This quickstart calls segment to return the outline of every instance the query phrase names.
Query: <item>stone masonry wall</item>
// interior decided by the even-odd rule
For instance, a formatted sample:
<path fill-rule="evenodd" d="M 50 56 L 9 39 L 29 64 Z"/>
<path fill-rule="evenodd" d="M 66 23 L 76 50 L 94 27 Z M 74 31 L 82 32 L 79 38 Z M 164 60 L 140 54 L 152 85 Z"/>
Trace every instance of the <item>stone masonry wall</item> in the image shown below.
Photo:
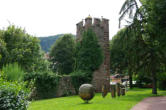
<path fill-rule="evenodd" d="M 56 97 L 67 96 L 71 95 L 75 95 L 76 93 L 75 89 L 72 84 L 72 81 L 70 76 L 64 76 L 59 80 L 57 89 L 56 93 Z"/>
<path fill-rule="evenodd" d="M 95 18 L 94 17 L 94 21 L 92 24 L 92 19 L 91 17 L 87 17 L 85 20 L 85 25 L 83 25 L 83 21 L 79 22 L 77 25 L 77 30 L 76 39 L 77 37 L 76 41 L 80 41 L 81 39 L 81 35 L 83 31 L 89 29 L 87 28 L 92 28 L 94 32 L 95 32 L 97 37 L 98 37 L 99 43 L 101 46 L 103 50 L 104 54 L 104 60 L 102 64 L 101 65 L 98 70 L 94 71 L 93 76 L 92 83 L 96 90 L 96 92 L 101 92 L 101 89 L 103 85 L 107 85 L 106 86 L 109 90 L 110 76 L 109 74 L 110 70 L 110 61 L 109 44 L 109 20 L 107 19 L 101 18 L 103 19 Z"/>

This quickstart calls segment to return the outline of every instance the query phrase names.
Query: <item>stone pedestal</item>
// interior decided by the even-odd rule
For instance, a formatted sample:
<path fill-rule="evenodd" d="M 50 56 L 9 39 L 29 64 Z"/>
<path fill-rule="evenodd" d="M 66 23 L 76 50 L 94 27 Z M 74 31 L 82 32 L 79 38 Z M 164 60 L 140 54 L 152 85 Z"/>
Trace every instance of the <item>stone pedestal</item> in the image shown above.
<path fill-rule="evenodd" d="M 121 90 L 120 83 L 117 83 L 117 96 L 120 96 L 121 94 Z"/>
<path fill-rule="evenodd" d="M 116 96 L 116 85 L 111 85 L 111 94 L 112 98 L 115 98 Z"/>

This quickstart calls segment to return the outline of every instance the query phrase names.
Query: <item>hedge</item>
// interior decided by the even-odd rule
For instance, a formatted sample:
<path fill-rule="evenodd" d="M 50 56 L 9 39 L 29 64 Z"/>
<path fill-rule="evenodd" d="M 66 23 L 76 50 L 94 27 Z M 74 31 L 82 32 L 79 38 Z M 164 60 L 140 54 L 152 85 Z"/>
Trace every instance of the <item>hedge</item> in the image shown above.
<path fill-rule="evenodd" d="M 32 91 L 31 98 L 32 99 L 43 99 L 52 98 L 56 97 L 56 91 L 59 80 L 61 76 L 45 72 L 43 73 L 35 73 L 27 74 L 24 80 L 27 81 L 29 81 L 30 84 L 30 81 L 35 81 L 33 82 L 34 86 L 33 84 L 34 87 Z"/>

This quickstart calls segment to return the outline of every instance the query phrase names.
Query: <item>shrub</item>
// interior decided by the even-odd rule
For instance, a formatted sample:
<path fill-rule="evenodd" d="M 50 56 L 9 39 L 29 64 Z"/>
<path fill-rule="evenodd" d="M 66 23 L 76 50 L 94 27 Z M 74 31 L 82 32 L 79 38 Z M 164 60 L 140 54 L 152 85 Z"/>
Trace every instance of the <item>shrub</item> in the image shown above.
<path fill-rule="evenodd" d="M 15 63 L 11 64 L 7 64 L 6 66 L 3 66 L 2 70 L 5 74 L 4 73 L 5 78 L 9 81 L 22 81 L 24 76 L 24 72 L 18 64 L 19 63 Z"/>
<path fill-rule="evenodd" d="M 32 86 L 34 86 L 32 96 L 31 98 L 34 99 L 41 99 L 52 98 L 56 97 L 56 92 L 58 83 L 61 76 L 60 76 L 53 74 L 45 72 L 43 73 L 35 73 L 27 74 L 24 80 L 27 81 L 29 81 L 30 84 L 30 81 L 34 81 L 33 83 L 34 85 Z"/>
<path fill-rule="evenodd" d="M 27 99 L 29 94 L 29 90 L 26 88 L 25 87 L 25 83 L 10 82 L 6 81 L 0 77 L 0 110 L 26 110 L 27 108 L 29 103 Z"/>
<path fill-rule="evenodd" d="M 26 74 L 24 80 L 27 81 L 28 81 L 28 86 L 31 85 L 31 87 L 29 88 L 32 88 L 33 87 L 31 95 L 30 99 L 42 99 L 53 98 L 57 97 L 57 89 L 60 79 L 64 76 L 57 75 L 49 72 L 46 72 L 42 73 L 30 73 Z M 76 92 L 78 93 L 78 90 L 80 86 L 81 85 L 85 83 L 90 83 L 92 78 L 92 72 L 77 70 L 79 71 L 76 71 L 70 74 L 69 77 L 71 77 L 72 84 L 74 87 Z M 63 96 L 66 96 L 71 95 L 70 91 L 66 91 Z M 33 86 L 31 84 L 33 83 Z"/>
<path fill-rule="evenodd" d="M 35 85 L 34 85 L 36 88 L 38 95 L 38 97 L 43 98 L 49 98 L 56 97 L 56 88 L 58 84 L 60 76 L 55 75 L 51 74 L 53 75 L 46 73 L 42 74 L 38 74 L 35 81 Z"/>
<path fill-rule="evenodd" d="M 80 86 L 83 84 L 88 83 L 90 83 L 92 79 L 92 72 L 78 70 L 74 72 L 70 74 L 70 75 L 72 79 L 72 83 L 74 87 L 77 94 L 78 94 L 79 90 L 78 92 Z"/>

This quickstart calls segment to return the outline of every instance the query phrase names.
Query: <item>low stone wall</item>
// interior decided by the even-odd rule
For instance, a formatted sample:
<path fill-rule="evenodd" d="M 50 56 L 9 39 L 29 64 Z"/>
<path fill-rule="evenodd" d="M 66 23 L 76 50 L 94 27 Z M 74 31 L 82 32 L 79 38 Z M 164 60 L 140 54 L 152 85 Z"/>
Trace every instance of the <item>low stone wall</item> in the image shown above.
<path fill-rule="evenodd" d="M 75 89 L 72 84 L 71 77 L 69 76 L 63 76 L 59 81 L 56 93 L 56 97 L 67 96 L 71 95 L 75 95 L 76 93 Z"/>
<path fill-rule="evenodd" d="M 43 84 L 44 88 L 40 87 L 42 86 L 42 84 L 39 85 L 34 88 L 33 89 L 29 97 L 29 100 L 34 100 L 32 99 L 37 100 L 51 98 L 61 97 L 64 96 L 75 95 L 76 93 L 75 89 L 72 84 L 72 80 L 70 76 L 62 76 L 58 78 L 60 79 L 59 80 L 54 86 L 54 82 L 49 83 L 53 85 L 50 85 L 49 87 L 48 83 L 46 87 L 46 85 L 44 85 Z M 37 82 L 40 83 L 40 82 L 41 81 Z M 51 81 L 53 81 L 52 79 Z M 44 82 L 46 83 L 48 82 Z"/>

